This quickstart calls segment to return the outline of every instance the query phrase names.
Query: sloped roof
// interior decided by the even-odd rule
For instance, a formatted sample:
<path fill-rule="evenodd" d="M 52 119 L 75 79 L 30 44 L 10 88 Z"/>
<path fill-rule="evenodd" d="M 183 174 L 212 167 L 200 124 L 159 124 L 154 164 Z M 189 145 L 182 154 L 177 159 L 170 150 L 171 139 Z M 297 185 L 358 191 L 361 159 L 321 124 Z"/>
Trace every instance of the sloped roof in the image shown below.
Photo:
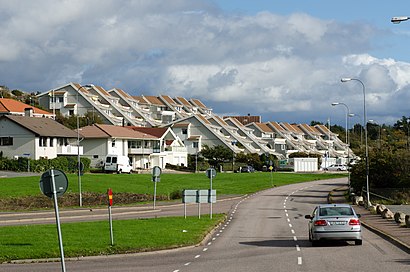
<path fill-rule="evenodd" d="M 53 114 L 52 113 L 45 111 L 16 100 L 7 98 L 0 98 L 0 113 L 19 113 L 24 114 L 26 108 L 32 108 L 34 114 L 51 116 Z"/>
<path fill-rule="evenodd" d="M 176 106 L 182 106 L 182 105 L 178 103 L 169 96 L 167 95 L 161 95 L 160 97 L 162 98 L 171 105 Z"/>
<path fill-rule="evenodd" d="M 207 108 L 199 99 L 191 99 L 191 100 L 195 105 L 204 109 L 208 109 Z"/>
<path fill-rule="evenodd" d="M 50 137 L 62 137 L 75 138 L 77 137 L 77 133 L 61 124 L 50 118 L 44 118 L 23 116 L 11 115 L 5 115 L 0 118 L 6 118 L 25 128 L 30 131 L 39 136 Z"/>
<path fill-rule="evenodd" d="M 80 133 L 86 138 L 112 138 L 135 139 L 141 139 L 146 138 L 143 133 L 129 129 L 128 127 L 124 127 L 112 125 L 99 124 L 95 124 L 91 126 L 87 126 L 80 128 Z"/>
<path fill-rule="evenodd" d="M 176 97 L 177 100 L 181 103 L 189 108 L 191 108 L 194 106 L 187 101 L 189 100 L 187 100 L 183 97 Z"/>
<path fill-rule="evenodd" d="M 272 121 L 268 123 L 270 124 L 270 125 L 274 127 L 277 131 L 286 132 L 286 130 L 282 127 L 279 125 L 279 123 Z"/>
<path fill-rule="evenodd" d="M 264 123 L 254 122 L 253 125 L 254 123 L 256 127 L 257 127 L 262 131 L 272 133 L 273 131 L 268 125 Z"/>
<path fill-rule="evenodd" d="M 220 117 L 216 115 L 214 115 L 213 118 L 217 120 L 218 121 L 220 121 L 218 122 L 225 126 L 229 126 L 229 124 L 228 124 Z"/>
<path fill-rule="evenodd" d="M 142 98 L 146 100 L 151 104 L 156 105 L 162 105 L 160 106 L 166 105 L 156 96 L 143 96 Z"/>
<path fill-rule="evenodd" d="M 310 133 L 316 135 L 321 135 L 321 134 L 318 130 L 311 126 L 306 124 L 300 124 L 299 127 L 302 127 L 300 128 L 304 129 Z"/>
<path fill-rule="evenodd" d="M 161 138 L 166 132 L 169 129 L 167 128 L 158 128 L 144 127 L 131 126 L 127 127 L 127 128 L 138 132 L 142 134 L 147 134 L 153 136 L 157 138 Z M 147 138 L 146 136 L 145 138 Z"/>

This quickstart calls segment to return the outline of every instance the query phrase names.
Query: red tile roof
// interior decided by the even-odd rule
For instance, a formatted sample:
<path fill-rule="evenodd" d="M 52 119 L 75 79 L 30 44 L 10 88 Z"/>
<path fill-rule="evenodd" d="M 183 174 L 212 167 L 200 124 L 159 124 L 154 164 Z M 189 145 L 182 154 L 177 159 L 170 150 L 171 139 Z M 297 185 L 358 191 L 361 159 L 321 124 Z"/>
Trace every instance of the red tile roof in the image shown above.
<path fill-rule="evenodd" d="M 24 115 L 26 107 L 27 108 L 31 108 L 33 109 L 33 113 L 37 115 L 41 115 L 52 116 L 52 113 L 45 111 L 40 109 L 21 102 L 13 99 L 5 98 L 0 98 L 0 113 L 15 114 L 20 114 Z"/>

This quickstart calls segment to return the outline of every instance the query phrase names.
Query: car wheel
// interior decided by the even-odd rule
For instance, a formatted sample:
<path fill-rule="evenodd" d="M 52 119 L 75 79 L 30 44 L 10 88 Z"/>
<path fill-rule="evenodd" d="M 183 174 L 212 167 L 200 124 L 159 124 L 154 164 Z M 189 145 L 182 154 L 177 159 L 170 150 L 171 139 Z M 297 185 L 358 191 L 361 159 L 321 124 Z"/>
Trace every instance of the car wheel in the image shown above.
<path fill-rule="evenodd" d="M 355 245 L 362 245 L 362 240 L 355 240 Z"/>

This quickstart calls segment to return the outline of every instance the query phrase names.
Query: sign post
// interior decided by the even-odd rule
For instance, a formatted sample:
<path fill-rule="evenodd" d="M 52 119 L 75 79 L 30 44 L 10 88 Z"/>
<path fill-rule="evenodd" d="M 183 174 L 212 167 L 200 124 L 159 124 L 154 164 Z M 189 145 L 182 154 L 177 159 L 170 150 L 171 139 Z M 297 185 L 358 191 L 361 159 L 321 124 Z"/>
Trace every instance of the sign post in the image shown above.
<path fill-rule="evenodd" d="M 212 192 L 212 182 L 214 177 L 215 179 L 216 175 L 216 170 L 213 168 L 209 168 L 206 170 L 206 174 L 207 176 L 210 180 L 210 192 Z M 213 211 L 212 208 L 213 208 L 212 204 L 213 205 L 212 201 L 210 201 L 210 219 L 212 219 L 212 215 Z"/>
<path fill-rule="evenodd" d="M 45 195 L 51 198 L 53 198 L 54 202 L 55 213 L 59 243 L 60 252 L 61 258 L 62 271 L 64 272 L 66 271 L 64 255 L 64 250 L 63 246 L 61 230 L 57 197 L 62 195 L 66 192 L 68 185 L 68 180 L 64 172 L 57 170 L 52 169 L 43 173 L 40 180 L 40 189 L 43 193 Z"/>
<path fill-rule="evenodd" d="M 112 217 L 112 211 L 113 197 L 112 190 L 110 187 L 107 191 L 108 197 L 108 202 L 109 220 L 110 236 L 111 246 L 115 245 L 114 244 L 113 232 Z"/>
<path fill-rule="evenodd" d="M 160 182 L 161 168 L 158 166 L 154 166 L 152 170 L 152 180 L 154 183 L 154 191 L 153 206 L 154 211 L 156 207 L 156 192 L 157 182 Z"/>

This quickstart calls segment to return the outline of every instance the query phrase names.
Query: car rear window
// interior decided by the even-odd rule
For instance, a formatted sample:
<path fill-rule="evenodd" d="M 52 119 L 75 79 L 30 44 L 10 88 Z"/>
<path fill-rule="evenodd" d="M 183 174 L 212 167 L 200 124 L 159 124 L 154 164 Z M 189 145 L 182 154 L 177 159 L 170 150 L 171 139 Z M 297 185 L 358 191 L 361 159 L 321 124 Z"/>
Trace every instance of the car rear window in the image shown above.
<path fill-rule="evenodd" d="M 353 215 L 353 212 L 351 208 L 349 207 L 327 207 L 325 208 L 320 208 L 319 215 L 322 216 L 348 216 Z"/>

